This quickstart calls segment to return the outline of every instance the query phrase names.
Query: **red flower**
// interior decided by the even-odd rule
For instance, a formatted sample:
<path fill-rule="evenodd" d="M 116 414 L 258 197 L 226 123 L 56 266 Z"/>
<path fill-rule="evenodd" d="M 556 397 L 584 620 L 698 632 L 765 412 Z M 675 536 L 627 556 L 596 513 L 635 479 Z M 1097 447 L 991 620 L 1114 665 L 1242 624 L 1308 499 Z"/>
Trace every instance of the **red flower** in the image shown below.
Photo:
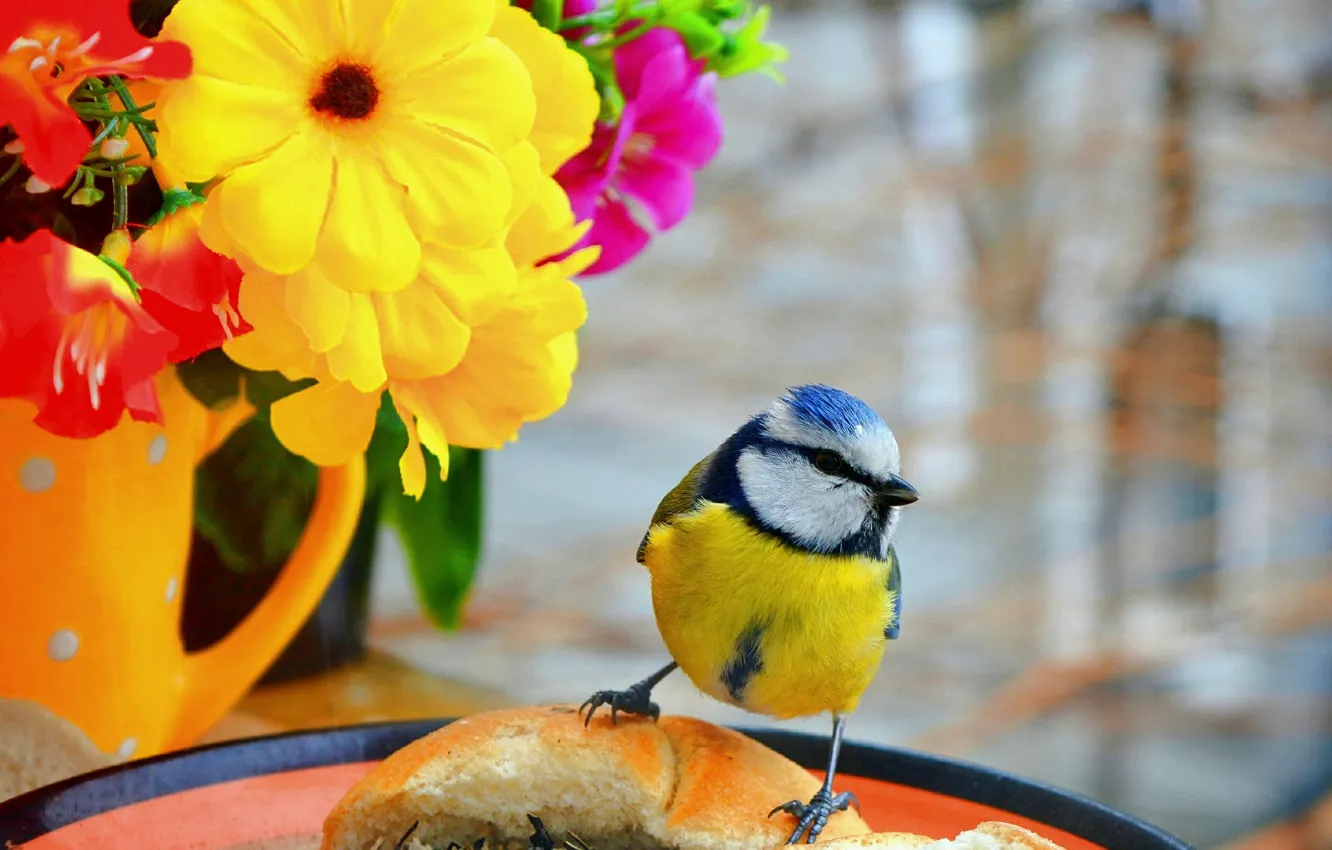
<path fill-rule="evenodd" d="M 0 125 L 11 124 L 23 146 L 24 160 L 35 176 L 53 188 L 65 184 L 88 151 L 93 137 L 66 101 L 83 78 L 117 73 L 126 77 L 182 78 L 190 74 L 192 63 L 188 47 L 180 42 L 153 42 L 136 32 L 129 17 L 129 0 L 6 0 L 4 13 L 0 17 L 0 76 Z"/>
<path fill-rule="evenodd" d="M 42 230 L 20 243 L 0 242 L 0 267 L 5 268 L 5 279 L 0 289 L 0 397 L 24 398 L 39 407 L 34 422 L 51 433 L 72 437 L 93 437 L 117 425 L 126 409 L 135 420 L 161 422 L 161 415 L 152 379 L 165 364 L 177 338 L 143 310 L 131 287 L 109 263 Z"/>
<path fill-rule="evenodd" d="M 235 260 L 211 252 L 198 236 L 203 214 L 203 201 L 191 193 L 169 188 L 167 192 L 168 208 L 172 210 L 137 239 L 125 265 L 141 288 L 140 295 L 142 305 L 149 314 L 177 335 L 179 341 L 168 357 L 173 362 L 190 359 L 252 329 L 237 312 L 238 291 L 243 274 Z"/>

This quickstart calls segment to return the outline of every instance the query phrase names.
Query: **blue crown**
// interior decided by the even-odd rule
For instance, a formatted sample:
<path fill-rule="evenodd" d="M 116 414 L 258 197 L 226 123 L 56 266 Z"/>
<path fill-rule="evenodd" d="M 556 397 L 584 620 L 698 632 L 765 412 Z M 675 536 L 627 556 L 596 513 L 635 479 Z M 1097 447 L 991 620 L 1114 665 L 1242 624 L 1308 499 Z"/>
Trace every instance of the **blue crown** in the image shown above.
<path fill-rule="evenodd" d="M 886 424 L 878 414 L 860 399 L 841 390 L 821 384 L 813 384 L 789 388 L 784 399 L 795 418 L 804 424 L 830 432 L 845 438 L 854 438 L 857 426 L 861 426 L 863 430 L 886 428 Z"/>

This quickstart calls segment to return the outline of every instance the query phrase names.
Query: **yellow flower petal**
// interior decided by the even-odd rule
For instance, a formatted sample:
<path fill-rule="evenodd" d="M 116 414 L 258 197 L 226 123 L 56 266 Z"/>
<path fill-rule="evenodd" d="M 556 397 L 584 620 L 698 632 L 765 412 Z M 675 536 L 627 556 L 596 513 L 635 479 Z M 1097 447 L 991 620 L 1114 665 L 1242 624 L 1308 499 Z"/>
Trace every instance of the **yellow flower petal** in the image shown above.
<path fill-rule="evenodd" d="M 358 52 L 373 52 L 374 61 L 389 74 L 397 75 L 432 66 L 452 53 L 484 37 L 491 26 L 495 12 L 494 3 L 488 0 L 400 0 L 391 4 L 385 0 L 343 0 L 344 12 L 353 35 L 352 47 Z M 375 7 L 392 6 L 392 12 L 382 29 L 372 25 L 380 12 Z"/>
<path fill-rule="evenodd" d="M 274 27 L 271 17 L 258 14 L 248 4 L 236 2 L 201 2 L 197 0 L 180 0 L 164 23 L 159 37 L 165 40 L 180 40 L 190 45 L 193 75 L 253 86 L 258 86 L 299 95 L 304 93 L 305 81 L 292 72 L 293 65 L 301 61 L 300 51 L 285 34 Z"/>
<path fill-rule="evenodd" d="M 570 332 L 557 337 L 548 344 L 553 358 L 555 368 L 571 375 L 576 371 L 579 360 L 579 352 L 576 333 Z"/>
<path fill-rule="evenodd" d="M 315 265 L 311 265 L 285 278 L 283 285 L 285 292 L 284 302 L 286 313 L 302 330 L 312 351 L 319 353 L 328 352 L 342 341 L 347 329 L 350 307 L 351 294 L 330 282 Z"/>
<path fill-rule="evenodd" d="M 326 211 L 332 178 L 333 154 L 331 140 L 320 132 L 312 130 L 294 135 L 262 160 L 237 170 L 214 190 L 209 202 L 218 204 L 224 227 L 237 248 L 263 268 L 279 274 L 289 274 L 306 266 L 314 255 L 316 239 Z"/>
<path fill-rule="evenodd" d="M 439 462 L 441 470 L 441 480 L 446 480 L 449 468 L 449 442 L 445 437 L 445 433 L 430 403 L 431 399 L 423 391 L 426 384 L 422 382 L 403 382 L 394 384 L 392 389 L 395 405 L 401 404 L 400 411 L 404 409 L 417 418 L 415 424 L 421 444 L 435 456 Z"/>
<path fill-rule="evenodd" d="M 302 99 L 290 92 L 246 86 L 219 79 L 195 75 L 177 84 L 164 86 L 157 116 L 161 130 L 158 140 L 159 160 L 176 179 L 202 182 L 227 173 L 237 166 L 257 160 L 280 145 L 303 125 L 305 108 Z M 224 131 L 220 116 L 244 116 Z"/>
<path fill-rule="evenodd" d="M 405 218 L 404 207 L 406 192 L 387 175 L 373 157 L 362 150 L 343 148 L 337 154 L 334 187 L 327 215 L 317 243 L 316 262 L 326 278 L 345 290 L 356 292 L 393 291 L 407 287 L 416 277 L 421 251 L 420 244 Z"/>
<path fill-rule="evenodd" d="M 542 267 L 547 273 L 559 278 L 566 279 L 573 278 L 595 263 L 601 252 L 601 246 L 593 245 L 586 248 L 581 249 L 560 260 L 547 263 Z"/>
<path fill-rule="evenodd" d="M 366 450 L 373 432 L 380 399 L 377 393 L 361 393 L 348 383 L 320 383 L 275 402 L 271 408 L 271 423 L 275 434 L 287 449 L 308 459 L 320 466 L 340 465 L 348 462 Z"/>
<path fill-rule="evenodd" d="M 538 187 L 538 182 L 543 176 L 540 170 L 539 156 L 534 146 L 525 141 L 513 147 L 502 157 L 513 188 L 513 198 L 510 210 L 506 217 L 505 228 L 510 228 L 523 214 L 531 204 Z"/>
<path fill-rule="evenodd" d="M 572 372 L 567 356 L 556 356 L 549 343 L 581 326 L 587 314 L 581 291 L 572 283 L 531 274 L 509 304 L 489 322 L 473 329 L 472 341 L 461 363 L 447 375 L 411 382 L 411 404 L 416 413 L 456 445 L 477 448 L 496 448 L 515 438 L 523 423 L 548 416 L 565 403 L 572 384 Z"/>
<path fill-rule="evenodd" d="M 405 494 L 419 500 L 426 486 L 426 465 L 420 442 L 415 416 L 394 395 L 393 402 L 396 410 L 407 431 L 408 445 L 399 459 L 399 469 Z M 447 454 L 443 463 L 447 465 Z"/>
<path fill-rule="evenodd" d="M 500 346 L 535 336 L 544 344 L 558 335 L 576 330 L 586 321 L 587 313 L 586 303 L 580 287 L 566 280 L 544 276 L 539 282 L 532 281 L 520 286 L 510 304 L 489 322 L 477 329 L 477 334 L 485 336 L 487 340 L 498 337 Z"/>
<path fill-rule="evenodd" d="M 314 367 L 314 356 L 300 327 L 288 316 L 285 306 L 285 283 L 283 279 L 265 272 L 251 272 L 245 276 L 239 289 L 238 309 L 255 330 L 224 343 L 224 351 L 229 357 L 247 368 L 263 371 L 294 368 L 305 374 L 311 374 Z"/>
<path fill-rule="evenodd" d="M 308 63 L 323 64 L 345 56 L 348 44 L 343 21 L 337 12 L 342 3 L 332 3 L 327 0 L 238 0 L 249 6 L 256 16 L 264 20 L 290 44 Z M 219 0 L 180 0 L 212 8 Z"/>
<path fill-rule="evenodd" d="M 348 381 L 360 392 L 373 392 L 381 388 L 388 378 L 380 346 L 380 336 L 372 296 L 362 293 L 354 293 L 351 297 L 351 309 L 345 336 L 342 342 L 327 354 L 328 369 L 334 378 Z"/>
<path fill-rule="evenodd" d="M 425 230 L 425 237 L 459 247 L 475 247 L 496 236 L 502 227 L 511 204 L 512 188 L 506 168 L 497 156 L 475 145 L 456 138 L 440 130 L 408 120 L 394 120 L 383 131 L 381 155 L 391 175 L 408 188 L 407 204 L 417 226 Z"/>
<path fill-rule="evenodd" d="M 563 38 L 539 25 L 527 11 L 506 5 L 497 14 L 490 35 L 503 42 L 517 54 L 529 71 L 533 83 L 537 106 L 535 122 L 529 139 L 538 150 L 543 171 L 551 175 L 571 157 L 585 149 L 590 141 L 601 104 L 594 80 L 584 58 L 576 51 L 569 49 Z"/>
<path fill-rule="evenodd" d="M 506 237 L 505 245 L 518 268 L 529 267 L 542 260 L 562 252 L 576 243 L 578 236 L 575 232 L 575 219 L 565 190 L 551 177 L 543 175 L 538 182 L 529 203 L 510 229 Z"/>
<path fill-rule="evenodd" d="M 517 278 L 512 259 L 503 248 L 495 247 L 460 250 L 436 244 L 426 245 L 421 265 L 420 282 L 430 287 L 458 318 L 469 326 L 476 326 L 488 320 L 509 301 L 516 286 Z"/>
<path fill-rule="evenodd" d="M 470 338 L 470 327 L 460 320 L 431 286 L 419 283 L 399 292 L 374 296 L 385 368 L 396 379 L 409 379 L 441 374 L 453 369 L 463 356 Z"/>
<path fill-rule="evenodd" d="M 455 56 L 405 77 L 397 86 L 395 101 L 404 118 L 413 119 L 458 133 L 497 153 L 505 152 L 531 133 L 536 111 L 533 83 L 523 62 L 504 44 L 494 39 L 486 38 L 466 47 Z"/>

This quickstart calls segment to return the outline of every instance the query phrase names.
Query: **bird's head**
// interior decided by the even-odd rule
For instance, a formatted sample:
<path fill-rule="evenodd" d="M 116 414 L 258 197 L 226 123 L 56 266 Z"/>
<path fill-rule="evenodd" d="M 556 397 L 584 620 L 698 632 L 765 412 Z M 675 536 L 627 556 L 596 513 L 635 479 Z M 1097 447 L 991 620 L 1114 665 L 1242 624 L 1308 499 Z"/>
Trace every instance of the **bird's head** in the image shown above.
<path fill-rule="evenodd" d="M 899 476 L 899 449 L 893 433 L 881 417 L 856 396 L 821 384 L 791 388 L 768 408 L 741 427 L 721 448 L 705 496 L 729 503 L 765 531 L 777 534 L 793 546 L 822 554 L 859 554 L 884 560 L 902 507 L 918 500 L 917 491 Z"/>

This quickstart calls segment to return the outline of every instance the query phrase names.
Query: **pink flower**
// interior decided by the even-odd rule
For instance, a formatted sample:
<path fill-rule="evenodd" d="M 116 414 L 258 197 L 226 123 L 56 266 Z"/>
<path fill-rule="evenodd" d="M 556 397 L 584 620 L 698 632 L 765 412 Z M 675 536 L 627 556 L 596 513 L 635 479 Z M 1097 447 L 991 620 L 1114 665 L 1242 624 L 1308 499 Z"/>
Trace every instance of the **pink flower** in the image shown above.
<path fill-rule="evenodd" d="M 640 208 L 657 231 L 667 231 L 685 218 L 692 206 L 694 194 L 693 174 L 713 159 L 722 142 L 722 124 L 714 93 L 715 75 L 703 73 L 703 60 L 691 60 L 680 36 L 672 30 L 658 27 L 615 50 L 616 74 L 626 102 L 618 126 L 598 125 L 590 145 L 558 170 L 556 178 L 566 190 L 578 221 L 592 219 L 593 225 L 574 250 L 595 244 L 603 247 L 600 257 L 584 274 L 603 274 L 619 267 L 639 253 L 649 241 L 649 233 L 629 209 L 628 200 Z"/>

